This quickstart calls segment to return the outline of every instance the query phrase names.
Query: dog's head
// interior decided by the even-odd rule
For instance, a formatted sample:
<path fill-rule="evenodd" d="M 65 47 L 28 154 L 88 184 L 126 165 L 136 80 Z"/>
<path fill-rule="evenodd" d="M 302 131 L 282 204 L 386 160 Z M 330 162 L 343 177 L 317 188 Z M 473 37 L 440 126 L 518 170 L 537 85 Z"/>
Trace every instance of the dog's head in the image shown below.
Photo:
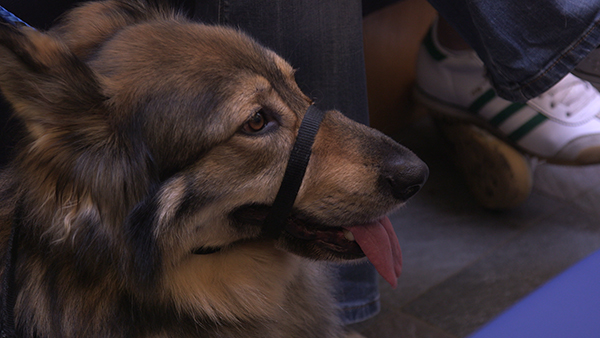
<path fill-rule="evenodd" d="M 100 252 L 138 281 L 153 282 L 167 272 L 203 261 L 195 253 L 219 248 L 214 257 L 257 245 L 272 253 L 282 249 L 312 259 L 343 260 L 360 258 L 377 243 L 366 243 L 395 237 L 385 215 L 401 205 L 419 189 L 427 177 L 427 168 L 414 154 L 377 131 L 354 122 L 335 111 L 327 112 L 316 137 L 306 174 L 290 216 L 277 239 L 262 238 L 262 224 L 277 193 L 296 134 L 311 100 L 301 92 L 294 80 L 294 69 L 281 58 L 237 30 L 194 23 L 171 11 L 140 2 L 108 1 L 85 5 L 69 13 L 61 25 L 47 34 L 27 28 L 0 27 L 0 88 L 26 127 L 26 140 L 14 166 L 22 186 L 22 200 L 36 207 L 31 217 L 50 221 L 33 225 L 51 245 L 103 245 L 102 250 L 87 250 L 97 256 Z M 92 262 L 103 261 L 97 257 L 86 257 L 86 250 L 79 250 L 79 259 Z M 362 249 L 351 237 L 365 243 Z"/>

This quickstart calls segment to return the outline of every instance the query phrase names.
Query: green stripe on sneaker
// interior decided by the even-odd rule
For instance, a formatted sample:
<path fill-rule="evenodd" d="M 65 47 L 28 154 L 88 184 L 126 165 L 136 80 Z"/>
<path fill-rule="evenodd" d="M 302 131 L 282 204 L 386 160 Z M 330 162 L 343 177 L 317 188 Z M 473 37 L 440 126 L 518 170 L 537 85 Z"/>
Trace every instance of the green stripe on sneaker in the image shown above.
<path fill-rule="evenodd" d="M 526 104 L 518 103 L 512 103 L 507 107 L 500 112 L 491 119 L 490 118 L 489 122 L 492 126 L 497 127 L 516 112 L 526 106 Z"/>
<path fill-rule="evenodd" d="M 490 89 L 480 96 L 468 107 L 468 111 L 472 113 L 478 113 L 480 109 L 484 106 L 496 96 L 496 92 L 492 89 Z"/>
<path fill-rule="evenodd" d="M 508 138 L 515 142 L 516 142 L 522 138 L 526 135 L 536 127 L 548 119 L 547 117 L 537 112 L 537 115 L 532 118 L 520 127 L 507 136 Z"/>
<path fill-rule="evenodd" d="M 426 49 L 432 58 L 437 61 L 441 61 L 446 58 L 446 55 L 439 50 L 436 46 L 433 39 L 433 35 L 432 28 L 434 27 L 430 27 L 423 41 L 423 43 L 426 48 Z"/>

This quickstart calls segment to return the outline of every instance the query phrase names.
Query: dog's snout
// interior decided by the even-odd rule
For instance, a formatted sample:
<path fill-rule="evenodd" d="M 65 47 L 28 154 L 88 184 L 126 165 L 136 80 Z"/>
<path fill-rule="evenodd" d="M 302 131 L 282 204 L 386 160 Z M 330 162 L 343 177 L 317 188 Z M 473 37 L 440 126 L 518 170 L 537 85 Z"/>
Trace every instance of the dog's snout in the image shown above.
<path fill-rule="evenodd" d="M 406 201 L 417 193 L 425 183 L 429 174 L 429 170 L 426 164 L 417 157 L 411 153 L 408 157 L 406 154 L 390 157 L 382 165 L 382 171 L 381 173 L 384 185 L 390 192 L 394 198 L 402 201 Z"/>

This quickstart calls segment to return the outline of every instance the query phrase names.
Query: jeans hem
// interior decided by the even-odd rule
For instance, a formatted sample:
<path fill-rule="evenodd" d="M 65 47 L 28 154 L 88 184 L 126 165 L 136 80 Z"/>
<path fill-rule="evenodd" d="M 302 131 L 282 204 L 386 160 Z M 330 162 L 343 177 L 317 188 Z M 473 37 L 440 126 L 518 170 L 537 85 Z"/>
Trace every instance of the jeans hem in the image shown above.
<path fill-rule="evenodd" d="M 342 307 L 340 317 L 344 325 L 354 324 L 360 322 L 364 321 L 373 317 L 379 313 L 381 309 L 380 302 L 378 298 L 377 300 L 358 306 L 346 307 Z"/>
<path fill-rule="evenodd" d="M 518 87 L 496 82 L 492 78 L 492 82 L 499 96 L 514 102 L 525 102 L 540 95 L 552 87 L 570 72 L 592 51 L 600 45 L 600 21 L 596 21 L 593 25 L 582 34 L 581 38 L 554 59 L 536 75 L 521 82 Z"/>

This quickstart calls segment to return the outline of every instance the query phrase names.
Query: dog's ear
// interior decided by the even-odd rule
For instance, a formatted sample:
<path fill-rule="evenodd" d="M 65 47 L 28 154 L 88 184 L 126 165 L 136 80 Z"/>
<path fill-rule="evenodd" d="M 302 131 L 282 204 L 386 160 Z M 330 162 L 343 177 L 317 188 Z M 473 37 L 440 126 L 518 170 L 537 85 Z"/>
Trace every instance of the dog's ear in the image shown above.
<path fill-rule="evenodd" d="M 98 113 L 105 100 L 97 77 L 91 69 L 76 56 L 59 40 L 52 36 L 27 27 L 20 28 L 3 23 L 0 27 L 0 89 L 15 111 L 16 116 L 23 120 L 29 132 L 35 137 L 53 128 L 71 125 L 75 128 L 84 120 Z"/>
<path fill-rule="evenodd" d="M 129 25 L 161 18 L 174 18 L 178 15 L 169 5 L 166 0 L 108 0 L 110 1 L 93 2 L 87 3 L 66 13 L 59 24 L 52 29 L 61 36 L 65 42 L 74 53 L 84 60 L 91 56 L 98 48 L 104 42 L 120 30 Z"/>

